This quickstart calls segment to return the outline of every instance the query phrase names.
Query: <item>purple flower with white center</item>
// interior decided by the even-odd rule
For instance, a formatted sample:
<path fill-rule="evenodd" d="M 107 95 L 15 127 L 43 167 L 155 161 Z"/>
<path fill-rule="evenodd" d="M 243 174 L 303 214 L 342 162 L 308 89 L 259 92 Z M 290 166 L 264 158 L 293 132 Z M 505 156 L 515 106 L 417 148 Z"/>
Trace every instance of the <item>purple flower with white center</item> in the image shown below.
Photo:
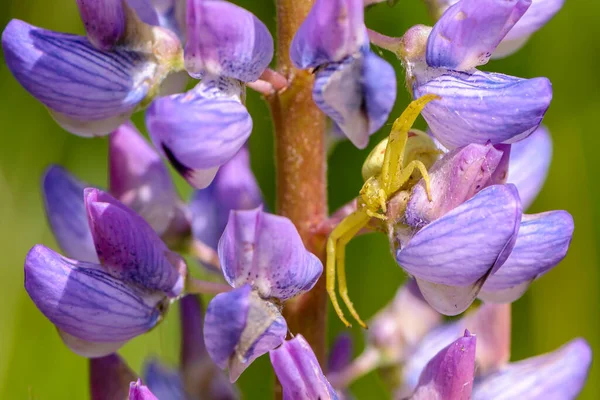
<path fill-rule="evenodd" d="M 462 0 L 447 10 L 431 31 L 423 26 L 412 27 L 404 36 L 404 46 L 398 52 L 406 65 L 409 88 L 415 99 L 427 94 L 436 94 L 442 99 L 428 104 L 422 113 L 433 135 L 445 146 L 451 149 L 473 143 L 485 144 L 512 143 L 524 139 L 538 128 L 552 100 L 552 89 L 549 80 L 545 78 L 524 79 L 501 74 L 484 72 L 474 69 L 479 65 L 485 64 L 500 42 L 528 9 L 531 0 Z"/>
<path fill-rule="evenodd" d="M 410 399 L 415 400 L 443 399 L 446 400 L 466 400 L 470 399 L 473 384 L 475 365 L 476 336 L 472 335 L 466 330 L 463 337 L 458 339 L 443 349 L 432 358 L 426 366 L 420 376 L 418 384 Z"/>
<path fill-rule="evenodd" d="M 338 400 L 337 394 L 324 375 L 314 354 L 311 348 L 302 335 L 298 335 L 294 338 L 284 342 L 281 346 L 269 352 L 272 365 L 283 390 L 283 399 L 290 400 L 296 399 L 317 400 Z"/>
<path fill-rule="evenodd" d="M 279 303 L 312 289 L 322 272 L 322 265 L 318 258 L 306 250 L 294 225 L 286 218 L 265 213 L 260 208 L 247 211 L 232 211 L 227 226 L 217 248 L 224 277 L 235 290 L 217 295 L 210 303 L 207 310 L 204 329 L 205 344 L 209 354 L 215 363 L 223 369 L 228 368 L 231 382 L 235 381 L 254 359 L 280 345 L 287 335 L 287 324 L 280 312 Z"/>
<path fill-rule="evenodd" d="M 93 136 L 106 135 L 128 120 L 131 114 L 148 104 L 159 92 L 163 81 L 170 73 L 182 69 L 182 47 L 176 36 L 168 30 L 140 22 L 133 12 L 122 10 L 124 3 L 107 2 L 102 5 L 79 1 L 92 43 L 89 38 L 63 33 L 55 32 L 36 27 L 19 20 L 12 20 L 2 33 L 2 43 L 7 65 L 21 85 L 48 108 L 53 118 L 67 131 L 82 136 Z M 92 42 L 103 48 L 113 45 L 117 39 L 121 44 L 110 51 L 98 50 Z M 99 21 L 96 27 L 101 31 L 95 31 L 88 18 Z M 128 32 L 128 36 L 120 38 Z"/>
<path fill-rule="evenodd" d="M 534 215 L 522 215 L 522 207 L 517 188 L 511 184 L 500 185 L 506 178 L 510 162 L 506 155 L 511 150 L 505 145 L 502 151 L 490 145 L 471 144 L 448 153 L 431 168 L 430 175 L 433 201 L 428 201 L 423 180 L 413 188 L 406 208 L 404 222 L 409 228 L 399 228 L 397 237 L 400 246 L 396 253 L 398 263 L 415 278 L 423 295 L 436 310 L 446 315 L 455 315 L 464 311 L 478 295 L 489 301 L 510 302 L 519 298 L 532 281 L 558 264 L 566 255 L 573 232 L 573 218 L 565 211 L 555 211 Z"/>
<path fill-rule="evenodd" d="M 85 208 L 94 245 L 100 263 L 69 259 L 42 245 L 37 245 L 30 250 L 25 261 L 25 288 L 36 305 L 49 320 L 56 325 L 63 340 L 74 352 L 89 357 L 100 357 L 114 352 L 129 340 L 150 330 L 160 322 L 171 298 L 175 298 L 182 293 L 186 273 L 184 260 L 169 250 L 152 229 L 142 218 L 106 193 L 96 189 L 84 189 Z"/>
<path fill-rule="evenodd" d="M 189 205 L 192 221 L 192 231 L 194 239 L 198 240 L 213 249 L 217 249 L 218 242 L 226 226 L 231 211 L 253 209 L 263 204 L 262 194 L 250 166 L 249 150 L 244 146 L 233 158 L 221 167 L 213 182 L 205 189 L 195 191 Z"/>
<path fill-rule="evenodd" d="M 129 395 L 129 400 L 159 400 L 150 390 L 147 386 L 143 385 L 141 380 L 139 379 L 135 382 L 131 382 L 130 386 Z"/>
<path fill-rule="evenodd" d="M 519 20 L 510 30 L 500 42 L 492 54 L 491 58 L 501 58 L 512 54 L 525 45 L 531 35 L 543 27 L 561 9 L 564 4 L 565 0 L 530 0 L 531 5 Z M 435 18 L 440 18 L 449 7 L 459 2 L 461 0 L 425 0 Z"/>
<path fill-rule="evenodd" d="M 396 98 L 396 79 L 394 70 L 387 62 L 370 51 L 364 23 L 363 0 L 317 0 L 293 39 L 290 50 L 290 57 L 297 68 L 316 68 L 316 78 L 313 91 L 313 99 L 318 106 L 358 148 L 365 148 L 371 134 L 375 133 L 387 120 Z"/>

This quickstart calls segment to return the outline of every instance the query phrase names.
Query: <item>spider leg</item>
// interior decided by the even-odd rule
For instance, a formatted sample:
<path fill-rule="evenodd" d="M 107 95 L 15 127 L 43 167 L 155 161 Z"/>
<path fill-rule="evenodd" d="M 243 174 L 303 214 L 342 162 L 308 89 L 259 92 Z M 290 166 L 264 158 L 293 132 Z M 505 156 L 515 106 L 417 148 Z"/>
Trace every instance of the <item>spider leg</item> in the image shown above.
<path fill-rule="evenodd" d="M 337 269 L 340 274 L 340 290 L 346 287 L 344 260 L 344 245 L 339 249 L 339 242 L 341 238 L 353 234 L 346 240 L 348 240 L 367 224 L 370 218 L 363 210 L 357 210 L 345 218 L 334 228 L 329 237 L 327 243 L 326 276 L 326 288 L 335 311 L 342 322 L 349 328 L 351 325 L 344 316 L 343 312 L 339 304 L 335 290 L 336 268 L 336 261 L 341 262 Z M 340 252 L 343 255 L 340 257 Z"/>
<path fill-rule="evenodd" d="M 408 106 L 401 115 L 394 123 L 389 137 L 381 172 L 382 180 L 382 186 L 388 196 L 399 190 L 406 180 L 402 181 L 400 177 L 403 166 L 404 153 L 409 132 L 416 119 L 425 106 L 431 101 L 435 99 L 439 99 L 439 95 L 427 94 L 412 102 Z"/>
<path fill-rule="evenodd" d="M 363 328 L 367 329 L 367 326 L 360 317 L 348 295 L 348 289 L 346 280 L 345 261 L 345 248 L 348 243 L 368 222 L 370 218 L 366 218 L 363 223 L 358 223 L 350 230 L 346 232 L 343 236 L 339 238 L 337 245 L 337 251 L 336 258 L 338 277 L 339 289 L 340 295 L 343 301 L 350 313 L 354 318 Z"/>
<path fill-rule="evenodd" d="M 415 169 L 419 170 L 425 183 L 426 192 L 428 197 L 428 201 L 432 201 L 432 197 L 430 187 L 430 178 L 428 174 L 427 170 L 425 166 L 422 162 L 417 160 L 414 160 L 404 167 L 398 177 L 398 181 L 394 184 L 400 187 L 409 180 L 411 176 Z"/>

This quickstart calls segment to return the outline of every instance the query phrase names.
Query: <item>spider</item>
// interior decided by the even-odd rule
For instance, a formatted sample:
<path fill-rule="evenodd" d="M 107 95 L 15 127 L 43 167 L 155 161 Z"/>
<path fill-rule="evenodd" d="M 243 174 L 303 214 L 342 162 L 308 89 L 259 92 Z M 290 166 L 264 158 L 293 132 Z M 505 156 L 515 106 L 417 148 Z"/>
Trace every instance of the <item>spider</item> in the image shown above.
<path fill-rule="evenodd" d="M 337 298 L 335 290 L 336 271 L 337 271 L 340 296 L 353 317 L 362 327 L 367 328 L 355 309 L 348 295 L 345 270 L 345 247 L 352 238 L 371 221 L 381 224 L 382 221 L 386 221 L 388 234 L 393 237 L 393 225 L 398 221 L 389 221 L 388 212 L 391 207 L 402 209 L 406 207 L 410 187 L 417 181 L 412 176 L 416 169 L 424 180 L 429 201 L 431 201 L 430 182 L 425 161 L 431 166 L 440 152 L 430 138 L 422 132 L 408 132 L 425 105 L 439 96 L 427 94 L 412 102 L 394 123 L 389 137 L 383 141 L 371 152 L 363 166 L 362 172 L 365 182 L 360 191 L 357 201 L 357 210 L 347 216 L 333 229 L 327 241 L 326 284 L 328 293 L 335 311 L 341 320 L 348 327 L 352 326 L 345 317 Z M 400 206 L 391 204 L 395 197 L 399 197 Z M 417 145 L 411 148 L 409 139 L 416 139 Z M 422 159 L 417 161 L 418 155 Z M 398 215 L 398 210 L 393 214 Z"/>

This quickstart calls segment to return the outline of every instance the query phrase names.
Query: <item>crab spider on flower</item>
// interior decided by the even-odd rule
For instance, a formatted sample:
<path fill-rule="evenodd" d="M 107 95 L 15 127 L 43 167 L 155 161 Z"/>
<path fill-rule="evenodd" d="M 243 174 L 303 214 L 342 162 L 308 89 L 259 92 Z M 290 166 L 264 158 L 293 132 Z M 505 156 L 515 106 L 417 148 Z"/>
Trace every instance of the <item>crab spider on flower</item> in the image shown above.
<path fill-rule="evenodd" d="M 418 172 L 425 182 L 427 194 L 431 201 L 427 170 L 433 163 L 439 153 L 436 145 L 426 134 L 412 133 L 410 129 L 423 108 L 432 100 L 439 99 L 437 95 L 427 94 L 412 102 L 395 122 L 388 138 L 375 147 L 367 159 L 362 170 L 365 181 L 357 202 L 357 210 L 346 217 L 332 231 L 327 242 L 326 287 L 335 311 L 346 327 L 352 326 L 345 317 L 337 299 L 335 288 L 336 272 L 337 272 L 340 295 L 349 312 L 362 327 L 366 328 L 366 324 L 362 321 L 348 295 L 345 271 L 345 247 L 350 240 L 373 219 L 390 222 L 385 226 L 388 233 L 393 230 L 395 211 L 392 216 L 388 211 L 388 205 L 397 193 L 407 194 L 399 197 L 399 202 L 405 206 L 408 200 L 408 191 L 419 179 L 410 179 Z M 412 142 L 418 142 L 418 146 L 411 146 Z"/>

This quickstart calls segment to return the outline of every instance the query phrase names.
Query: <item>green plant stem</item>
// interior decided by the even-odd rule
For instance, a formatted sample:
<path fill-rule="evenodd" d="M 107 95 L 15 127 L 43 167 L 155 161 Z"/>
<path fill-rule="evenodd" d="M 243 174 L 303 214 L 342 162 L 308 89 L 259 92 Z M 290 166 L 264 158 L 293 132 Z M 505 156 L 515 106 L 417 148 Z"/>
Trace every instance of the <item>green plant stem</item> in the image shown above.
<path fill-rule="evenodd" d="M 321 235 L 315 234 L 316 228 L 324 222 L 327 216 L 325 125 L 325 117 L 312 101 L 312 91 L 314 77 L 309 72 L 294 69 L 289 57 L 289 49 L 292 38 L 311 8 L 314 0 L 277 0 L 277 71 L 288 78 L 289 84 L 287 88 L 269 97 L 269 102 L 274 122 L 276 150 L 277 212 L 291 219 L 297 228 L 307 248 L 323 261 L 325 257 L 325 238 Z M 302 334 L 310 344 L 322 365 L 325 358 L 326 349 L 325 344 L 327 307 L 324 275 L 311 291 L 286 303 L 284 310 L 284 314 L 290 330 L 294 334 Z"/>

